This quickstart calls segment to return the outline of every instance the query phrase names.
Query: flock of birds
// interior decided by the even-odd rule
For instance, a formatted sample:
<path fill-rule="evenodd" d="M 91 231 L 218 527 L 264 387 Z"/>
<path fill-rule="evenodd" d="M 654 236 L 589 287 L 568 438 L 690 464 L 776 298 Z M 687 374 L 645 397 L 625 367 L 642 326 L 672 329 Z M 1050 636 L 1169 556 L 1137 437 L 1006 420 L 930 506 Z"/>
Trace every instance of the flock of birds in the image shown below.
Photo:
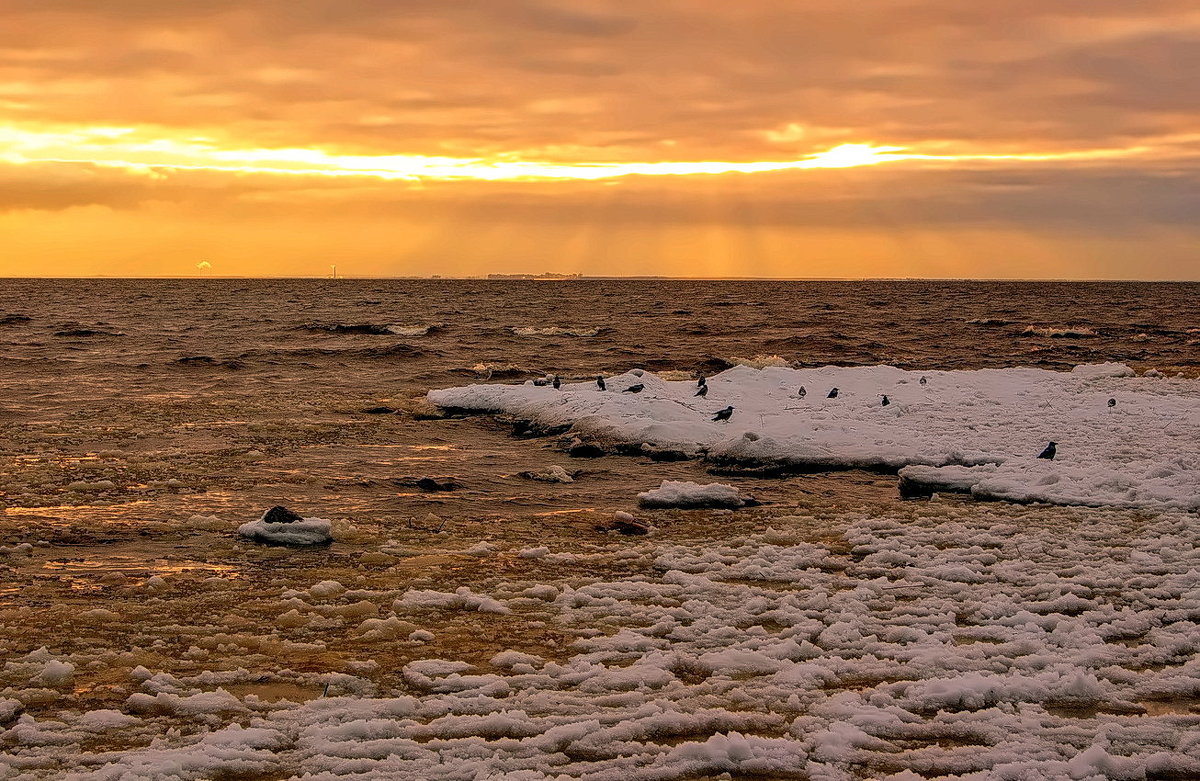
<path fill-rule="evenodd" d="M 731 419 L 735 408 L 731 405 L 716 412 L 712 418 L 712 422 L 725 422 Z M 700 375 L 697 381 L 697 389 L 693 397 L 706 398 L 709 390 L 706 376 Z M 1057 443 L 1051 440 L 1043 451 L 1036 457 L 1040 459 L 1053 460 L 1057 452 Z M 637 394 L 642 392 L 645 388 L 644 383 L 636 383 L 625 388 L 620 392 Z M 595 379 L 597 387 L 601 391 L 608 390 L 603 376 L 597 375 Z M 561 381 L 559 375 L 554 375 L 548 383 L 555 389 L 561 389 Z M 836 399 L 839 395 L 838 387 L 833 387 L 825 397 L 829 399 Z M 886 407 L 892 403 L 886 394 L 881 394 L 881 406 Z M 802 385 L 796 394 L 802 398 L 808 394 L 807 389 Z M 1117 403 L 1115 398 L 1109 398 L 1107 404 L 1109 408 L 1115 407 Z M 927 377 L 922 376 L 919 381 L 921 385 L 926 385 L 928 381 Z M 546 381 L 535 381 L 535 384 L 546 384 Z"/>

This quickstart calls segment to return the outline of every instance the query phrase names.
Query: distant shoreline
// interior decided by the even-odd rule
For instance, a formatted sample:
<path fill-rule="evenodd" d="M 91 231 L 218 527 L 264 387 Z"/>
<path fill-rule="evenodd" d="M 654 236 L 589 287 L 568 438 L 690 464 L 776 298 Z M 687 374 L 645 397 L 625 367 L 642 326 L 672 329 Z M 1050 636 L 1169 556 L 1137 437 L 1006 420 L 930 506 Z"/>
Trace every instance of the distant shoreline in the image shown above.
<path fill-rule="evenodd" d="M 168 275 L 158 276 L 131 276 L 109 275 L 81 276 L 3 275 L 0 280 L 100 280 L 133 281 L 143 280 L 220 281 L 226 280 L 255 281 L 293 280 L 300 281 L 452 281 L 566 283 L 584 281 L 660 281 L 683 282 L 823 282 L 831 283 L 862 282 L 920 283 L 925 282 L 988 283 L 1126 283 L 1149 284 L 1198 284 L 1200 279 L 1044 278 L 969 278 L 947 277 L 872 277 L 852 278 L 822 277 L 688 277 L 666 276 L 514 275 L 457 276 L 339 276 L 336 280 L 327 276 L 227 276 L 223 275 L 189 276 Z"/>

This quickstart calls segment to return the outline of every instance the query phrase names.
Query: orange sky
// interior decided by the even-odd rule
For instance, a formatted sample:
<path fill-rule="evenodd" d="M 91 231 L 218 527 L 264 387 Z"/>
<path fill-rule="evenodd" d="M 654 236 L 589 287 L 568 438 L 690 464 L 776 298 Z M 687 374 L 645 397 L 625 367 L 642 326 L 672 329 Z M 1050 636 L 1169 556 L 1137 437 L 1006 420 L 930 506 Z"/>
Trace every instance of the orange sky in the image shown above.
<path fill-rule="evenodd" d="M 956 0 L 652 0 L 640 3 L 612 0 L 192 0 L 6 0 L 0 7 L 0 275 L 198 275 L 278 275 L 326 275 L 330 263 L 352 276 L 540 272 L 706 276 L 851 277 L 880 276 L 1200 279 L 1200 6 L 1192 0 L 1008 0 L 1002 4 Z"/>

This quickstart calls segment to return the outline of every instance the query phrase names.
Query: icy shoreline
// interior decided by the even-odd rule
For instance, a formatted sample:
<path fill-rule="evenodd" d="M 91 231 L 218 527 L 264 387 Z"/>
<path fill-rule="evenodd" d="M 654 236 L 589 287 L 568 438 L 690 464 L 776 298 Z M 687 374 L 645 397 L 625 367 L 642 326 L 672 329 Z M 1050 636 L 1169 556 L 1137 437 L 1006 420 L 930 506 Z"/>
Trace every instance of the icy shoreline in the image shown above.
<path fill-rule="evenodd" d="M 133 666 L 104 647 L 58 659 L 44 649 L 6 663 L 0 772 L 6 778 L 145 779 L 239 777 L 505 779 L 516 781 L 673 781 L 728 773 L 821 779 L 945 777 L 968 779 L 1059 778 L 1185 778 L 1200 772 L 1198 651 L 1196 527 L 1185 513 L 1164 514 L 1140 523 L 1130 512 L 1065 509 L 998 515 L 991 509 L 958 505 L 921 517 L 857 517 L 828 545 L 809 542 L 787 529 L 814 525 L 815 519 L 776 517 L 777 529 L 718 541 L 682 542 L 608 552 L 575 543 L 539 554 L 537 568 L 569 561 L 637 563 L 642 575 L 554 578 L 544 569 L 511 572 L 482 590 L 348 589 L 328 579 L 281 595 L 279 629 L 221 633 L 221 657 L 176 674 Z M 567 648 L 500 651 L 484 663 L 419 657 L 397 668 L 400 679 L 383 690 L 359 674 L 280 671 L 270 679 L 303 695 L 289 702 L 236 691 L 261 679 L 262 658 L 246 654 L 265 643 L 318 642 L 301 628 L 334 613 L 361 617 L 367 604 L 384 607 L 376 616 L 338 629 L 362 634 L 364 645 L 347 670 L 377 669 L 367 637 L 392 633 L 419 647 L 465 612 L 486 632 L 516 619 L 531 627 L 551 624 L 576 637 Z M 113 680 L 132 689 L 121 708 L 83 709 L 70 696 L 73 676 L 98 662 L 125 667 Z M 62 708 L 39 707 L 50 695 L 65 697 Z"/>
<path fill-rule="evenodd" d="M 449 412 L 508 416 L 536 430 L 571 433 L 575 442 L 602 451 L 704 459 L 720 466 L 771 468 L 798 472 L 858 468 L 897 472 L 913 494 L 962 491 L 981 499 L 1154 509 L 1200 510 L 1200 381 L 1142 377 L 1120 364 L 1083 365 L 1068 373 L 1028 368 L 914 372 L 887 366 L 807 369 L 736 367 L 708 379 L 708 396 L 696 398 L 694 381 L 672 382 L 640 370 L 607 379 L 607 392 L 593 382 L 564 384 L 560 390 L 532 385 L 478 385 L 429 391 L 428 401 Z M 1055 461 L 1035 458 L 1050 440 L 1060 443 Z M 731 404 L 736 410 L 728 422 L 712 421 L 713 413 Z M 637 384 L 645 387 L 641 392 L 624 392 Z"/>

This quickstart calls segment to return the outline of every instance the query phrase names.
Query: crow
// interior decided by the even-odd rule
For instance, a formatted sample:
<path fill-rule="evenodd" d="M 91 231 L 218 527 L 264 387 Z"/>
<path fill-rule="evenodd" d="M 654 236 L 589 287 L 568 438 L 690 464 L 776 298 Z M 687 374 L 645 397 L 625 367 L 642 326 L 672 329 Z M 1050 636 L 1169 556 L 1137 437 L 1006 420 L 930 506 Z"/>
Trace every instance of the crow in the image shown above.
<path fill-rule="evenodd" d="M 728 421 L 730 418 L 734 410 L 734 406 L 727 406 L 726 408 L 717 412 L 712 419 L 714 422 L 721 421 Z"/>
<path fill-rule="evenodd" d="M 805 387 L 801 386 L 799 390 L 797 395 L 802 398 L 806 396 L 807 395 L 807 391 Z"/>
<path fill-rule="evenodd" d="M 638 383 L 627 388 L 621 392 L 632 393 L 641 393 L 644 389 L 644 384 Z"/>
<path fill-rule="evenodd" d="M 600 391 L 606 391 L 606 386 L 605 381 L 603 377 L 598 375 L 596 378 L 596 383 Z"/>
<path fill-rule="evenodd" d="M 560 378 L 557 374 L 553 376 L 552 387 L 557 390 L 561 388 L 561 382 Z"/>
<path fill-rule="evenodd" d="M 697 391 L 693 396 L 700 397 L 706 397 L 708 390 L 708 385 L 701 385 Z"/>
<path fill-rule="evenodd" d="M 705 376 L 699 375 L 697 382 L 697 387 L 702 388 L 707 386 L 707 382 Z"/>
<path fill-rule="evenodd" d="M 1115 398 L 1110 398 L 1107 403 L 1108 407 L 1115 407 L 1117 402 Z"/>
<path fill-rule="evenodd" d="M 827 398 L 832 399 L 837 398 L 839 393 L 839 389 L 835 387 L 827 393 Z"/>
<path fill-rule="evenodd" d="M 886 395 L 882 395 L 881 407 L 882 406 L 888 406 L 890 403 L 889 397 Z"/>
<path fill-rule="evenodd" d="M 1042 459 L 1053 460 L 1056 454 L 1056 442 L 1051 441 L 1048 445 L 1036 458 Z"/>
<path fill-rule="evenodd" d="M 919 381 L 921 385 L 926 385 L 927 383 L 927 377 L 923 376 L 922 376 Z"/>

